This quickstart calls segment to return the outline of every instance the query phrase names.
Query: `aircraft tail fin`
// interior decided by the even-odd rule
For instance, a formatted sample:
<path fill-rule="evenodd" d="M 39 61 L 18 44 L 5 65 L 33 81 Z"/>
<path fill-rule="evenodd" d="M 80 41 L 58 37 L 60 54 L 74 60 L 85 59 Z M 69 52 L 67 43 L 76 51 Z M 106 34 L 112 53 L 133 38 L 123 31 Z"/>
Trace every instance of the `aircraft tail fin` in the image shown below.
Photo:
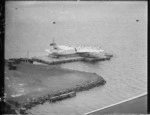
<path fill-rule="evenodd" d="M 52 38 L 52 43 L 50 43 L 50 46 L 53 46 L 53 49 L 57 49 L 57 46 L 55 42 L 54 43 L 54 38 Z"/>

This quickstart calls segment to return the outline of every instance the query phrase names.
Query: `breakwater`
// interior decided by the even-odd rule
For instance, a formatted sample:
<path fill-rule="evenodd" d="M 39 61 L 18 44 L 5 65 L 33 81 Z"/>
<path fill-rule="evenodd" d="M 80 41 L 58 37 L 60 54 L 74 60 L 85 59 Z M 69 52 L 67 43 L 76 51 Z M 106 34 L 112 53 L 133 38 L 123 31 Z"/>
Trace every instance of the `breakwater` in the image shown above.
<path fill-rule="evenodd" d="M 103 80 L 100 78 L 99 78 L 94 81 L 92 81 L 88 83 L 80 85 L 77 85 L 77 86 L 73 88 L 69 88 L 61 91 L 58 91 L 52 94 L 48 94 L 35 98 L 28 99 L 22 103 L 18 103 L 17 101 L 9 100 L 8 99 L 8 103 L 12 104 L 13 105 L 18 108 L 20 109 L 16 111 L 20 111 L 20 113 L 24 113 L 22 114 L 26 113 L 26 111 L 39 104 L 43 104 L 48 101 L 50 103 L 51 103 L 65 99 L 69 97 L 73 97 L 76 96 L 76 92 L 88 90 L 92 88 L 97 87 L 101 85 L 103 85 L 107 82 L 103 79 Z M 70 92 L 74 92 L 74 94 L 69 95 L 66 94 L 72 93 Z M 64 95 L 68 95 L 67 96 L 62 96 Z M 60 98 L 55 98 L 58 97 Z"/>

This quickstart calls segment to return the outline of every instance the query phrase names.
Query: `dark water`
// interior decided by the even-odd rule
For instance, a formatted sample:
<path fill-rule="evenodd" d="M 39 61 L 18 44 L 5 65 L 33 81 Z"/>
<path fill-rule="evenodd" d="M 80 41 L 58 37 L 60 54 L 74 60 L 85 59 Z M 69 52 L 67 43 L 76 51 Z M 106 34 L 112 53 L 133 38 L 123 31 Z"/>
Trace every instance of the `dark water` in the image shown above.
<path fill-rule="evenodd" d="M 33 114 L 56 115 L 74 115 L 83 114 L 90 111 L 136 96 L 143 93 L 147 92 L 147 3 L 145 2 L 73 2 L 26 2 L 7 2 L 6 7 L 6 19 L 7 23 L 6 28 L 6 39 L 5 37 L 6 46 L 5 51 L 6 49 L 5 58 L 16 57 L 23 57 L 28 55 L 29 57 L 41 55 L 45 55 L 44 49 L 49 48 L 49 43 L 51 42 L 51 38 L 55 36 L 55 40 L 58 44 L 73 45 L 81 44 L 101 46 L 105 51 L 113 54 L 114 56 L 111 60 L 107 61 L 103 61 L 95 63 L 86 63 L 78 62 L 65 64 L 61 65 L 61 67 L 79 70 L 83 71 L 94 72 L 100 75 L 107 81 L 106 85 L 99 87 L 94 88 L 88 91 L 79 92 L 76 97 L 58 102 L 54 104 L 44 103 L 46 104 L 34 107 L 31 111 Z M 52 23 L 55 21 L 55 24 Z"/>

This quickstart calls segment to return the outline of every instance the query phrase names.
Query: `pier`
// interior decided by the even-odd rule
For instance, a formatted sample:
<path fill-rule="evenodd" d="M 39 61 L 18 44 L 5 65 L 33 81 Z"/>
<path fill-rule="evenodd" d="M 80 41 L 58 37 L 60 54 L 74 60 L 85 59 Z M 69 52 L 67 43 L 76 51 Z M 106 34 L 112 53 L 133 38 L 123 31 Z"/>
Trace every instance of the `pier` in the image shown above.
<path fill-rule="evenodd" d="M 33 57 L 32 60 L 34 62 L 35 62 L 51 65 L 60 64 L 64 63 L 75 62 L 79 61 L 88 62 L 102 61 L 107 60 L 111 60 L 109 59 L 113 56 L 111 54 L 107 54 L 102 58 L 96 58 L 82 57 L 80 56 L 68 57 L 54 58 L 46 56 L 37 57 Z"/>
<path fill-rule="evenodd" d="M 65 57 L 59 58 L 53 58 L 45 56 L 41 56 L 43 57 L 36 57 L 32 58 L 33 62 L 36 62 L 45 64 L 52 65 L 64 63 L 72 62 L 81 61 L 85 59 L 82 57 L 76 57 L 78 56 L 74 57 L 70 57 L 64 58 Z"/>

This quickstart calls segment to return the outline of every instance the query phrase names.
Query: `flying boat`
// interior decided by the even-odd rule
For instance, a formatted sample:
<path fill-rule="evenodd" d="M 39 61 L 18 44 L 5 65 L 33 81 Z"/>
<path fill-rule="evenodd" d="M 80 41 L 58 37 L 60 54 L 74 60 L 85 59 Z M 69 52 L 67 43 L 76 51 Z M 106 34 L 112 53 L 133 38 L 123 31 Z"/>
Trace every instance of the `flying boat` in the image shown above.
<path fill-rule="evenodd" d="M 75 55 L 77 51 L 76 48 L 64 45 L 57 45 L 54 41 L 54 39 L 52 43 L 50 43 L 50 47 L 51 45 L 52 49 L 47 49 L 44 51 L 48 52 L 48 56 L 55 58 L 64 57 L 71 56 Z"/>
<path fill-rule="evenodd" d="M 77 47 L 77 48 L 69 46 L 63 45 L 57 45 L 54 41 L 54 39 L 51 44 L 50 42 L 50 47 L 51 45 L 52 49 L 47 49 L 44 51 L 48 52 L 48 56 L 55 58 L 64 57 L 69 57 L 77 55 L 82 57 L 95 58 L 102 58 L 106 55 L 104 55 L 104 50 L 96 48 L 88 47 L 84 47 L 80 48 L 82 47 Z"/>

